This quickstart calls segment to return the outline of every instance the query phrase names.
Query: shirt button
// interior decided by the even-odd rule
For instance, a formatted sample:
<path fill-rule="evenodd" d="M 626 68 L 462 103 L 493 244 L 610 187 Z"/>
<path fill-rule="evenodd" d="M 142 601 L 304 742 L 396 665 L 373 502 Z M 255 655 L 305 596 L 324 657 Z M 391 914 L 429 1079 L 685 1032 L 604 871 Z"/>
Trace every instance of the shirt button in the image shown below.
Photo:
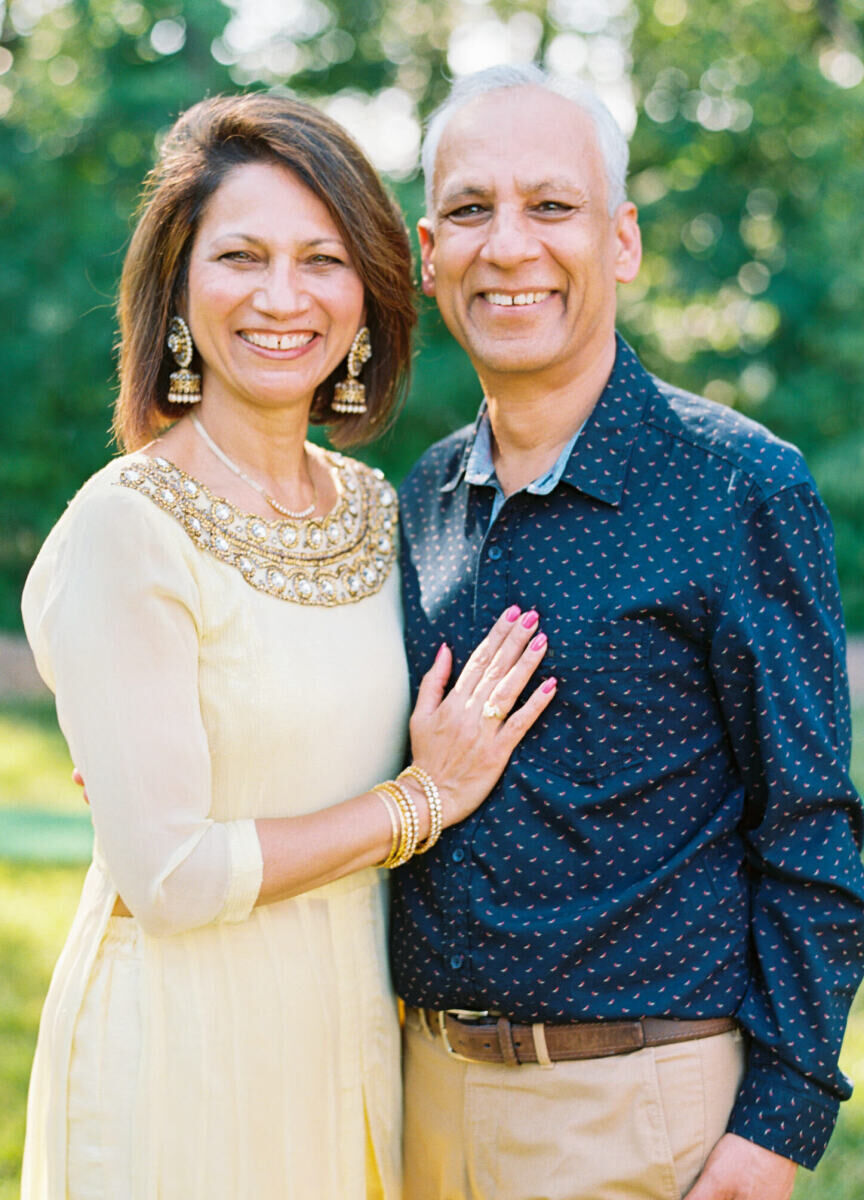
<path fill-rule="evenodd" d="M 494 544 L 488 551 L 488 557 L 494 561 L 500 559 L 503 553 L 500 547 Z"/>
<path fill-rule="evenodd" d="M 465 851 L 461 848 L 457 848 L 452 851 L 451 858 L 454 863 L 458 863 L 462 862 L 465 856 Z"/>
<path fill-rule="evenodd" d="M 451 967 L 455 970 L 460 969 L 464 960 L 464 956 L 460 954 L 455 954 L 451 956 L 450 963 Z"/>

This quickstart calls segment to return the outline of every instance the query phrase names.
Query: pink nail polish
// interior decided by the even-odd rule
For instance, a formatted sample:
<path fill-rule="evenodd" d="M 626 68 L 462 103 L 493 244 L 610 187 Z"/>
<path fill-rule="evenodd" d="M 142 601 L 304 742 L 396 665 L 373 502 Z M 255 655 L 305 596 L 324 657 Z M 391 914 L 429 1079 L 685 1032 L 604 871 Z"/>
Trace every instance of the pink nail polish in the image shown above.
<path fill-rule="evenodd" d="M 437 652 L 435 658 L 436 663 L 440 660 L 446 649 L 446 643 L 442 643 Z"/>
<path fill-rule="evenodd" d="M 546 635 L 541 633 L 536 636 L 530 643 L 530 649 L 533 651 L 539 651 L 546 645 L 547 641 Z"/>
<path fill-rule="evenodd" d="M 521 613 L 519 606 L 514 604 L 506 610 L 505 615 L 506 620 L 511 623 L 515 622 Z"/>
<path fill-rule="evenodd" d="M 557 677 L 551 677 L 541 686 L 541 691 L 546 694 L 548 694 L 555 690 L 557 686 Z"/>
<path fill-rule="evenodd" d="M 538 615 L 536 611 L 532 609 L 525 613 L 522 619 L 522 624 L 524 628 L 529 629 L 533 627 L 538 621 Z"/>

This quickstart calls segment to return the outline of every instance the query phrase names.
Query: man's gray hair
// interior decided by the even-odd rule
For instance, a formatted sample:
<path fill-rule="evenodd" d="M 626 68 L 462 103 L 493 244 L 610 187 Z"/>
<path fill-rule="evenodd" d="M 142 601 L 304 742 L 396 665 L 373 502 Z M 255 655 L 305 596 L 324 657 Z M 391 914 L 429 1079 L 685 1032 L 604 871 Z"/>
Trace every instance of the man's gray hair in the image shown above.
<path fill-rule="evenodd" d="M 586 83 L 565 77 L 552 75 L 533 64 L 495 66 L 461 78 L 456 82 L 447 98 L 433 113 L 429 120 L 421 152 L 422 167 L 424 172 L 427 214 L 432 215 L 434 204 L 434 171 L 439 143 L 446 126 L 454 113 L 475 98 L 490 92 L 528 87 L 537 87 L 568 99 L 589 115 L 593 123 L 607 178 L 608 208 L 611 216 L 626 199 L 626 181 L 629 153 L 627 141 L 620 127 L 600 97 Z"/>

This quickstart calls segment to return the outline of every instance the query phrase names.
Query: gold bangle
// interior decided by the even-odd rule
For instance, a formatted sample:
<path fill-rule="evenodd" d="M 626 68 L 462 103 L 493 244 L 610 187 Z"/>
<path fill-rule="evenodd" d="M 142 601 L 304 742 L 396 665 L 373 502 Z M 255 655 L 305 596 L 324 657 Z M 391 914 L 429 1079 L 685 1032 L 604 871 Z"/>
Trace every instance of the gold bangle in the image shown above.
<path fill-rule="evenodd" d="M 412 777 L 420 783 L 426 797 L 430 821 L 430 829 L 427 838 L 417 846 L 416 853 L 421 854 L 425 853 L 433 847 L 440 837 L 443 827 L 443 819 L 442 804 L 439 791 L 431 776 L 421 767 L 412 764 L 400 774 L 399 779 L 406 775 Z"/>
<path fill-rule="evenodd" d="M 391 786 L 399 796 L 400 810 L 408 828 L 405 844 L 400 857 L 396 865 L 401 866 L 415 855 L 419 836 L 419 815 L 413 799 L 408 791 L 401 785 L 392 780 Z"/>
<path fill-rule="evenodd" d="M 406 860 L 405 851 L 411 840 L 410 813 L 406 813 L 404 804 L 401 794 L 397 792 L 392 781 L 387 781 L 377 785 L 376 790 L 380 793 L 386 795 L 399 814 L 399 837 L 397 846 L 385 861 L 385 865 L 391 869 L 402 864 Z"/>
<path fill-rule="evenodd" d="M 395 802 L 399 809 L 402 820 L 402 836 L 395 861 L 391 863 L 392 868 L 403 865 L 415 854 L 419 833 L 419 820 L 417 810 L 413 800 L 408 792 L 400 785 L 394 781 L 388 781 L 377 785 L 377 789 L 386 792 Z"/>
<path fill-rule="evenodd" d="M 401 839 L 403 823 L 400 810 L 393 799 L 384 791 L 376 787 L 372 791 L 383 803 L 390 819 L 392 836 L 390 847 L 384 859 L 379 865 L 383 868 L 390 868 L 396 860 L 398 847 Z"/>

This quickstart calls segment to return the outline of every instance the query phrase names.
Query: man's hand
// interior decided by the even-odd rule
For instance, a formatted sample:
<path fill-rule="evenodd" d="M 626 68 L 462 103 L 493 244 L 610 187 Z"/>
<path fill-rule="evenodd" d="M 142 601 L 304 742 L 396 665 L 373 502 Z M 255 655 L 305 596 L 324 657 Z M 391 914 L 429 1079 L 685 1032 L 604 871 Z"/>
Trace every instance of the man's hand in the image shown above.
<path fill-rule="evenodd" d="M 72 778 L 73 782 L 83 789 L 83 798 L 85 803 L 89 805 L 89 801 L 84 780 L 77 768 L 73 767 Z"/>
<path fill-rule="evenodd" d="M 789 1200 L 793 1189 L 797 1167 L 795 1163 L 765 1148 L 733 1134 L 725 1134 L 713 1149 L 695 1185 L 686 1195 L 684 1200 Z"/>

